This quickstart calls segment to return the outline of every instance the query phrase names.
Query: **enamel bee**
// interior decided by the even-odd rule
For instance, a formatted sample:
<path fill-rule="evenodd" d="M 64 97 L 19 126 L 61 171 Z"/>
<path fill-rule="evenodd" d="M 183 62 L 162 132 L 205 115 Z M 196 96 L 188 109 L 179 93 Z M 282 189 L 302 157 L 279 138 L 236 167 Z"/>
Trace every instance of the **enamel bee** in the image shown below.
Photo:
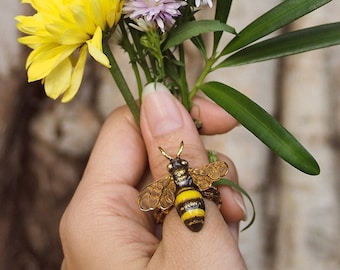
<path fill-rule="evenodd" d="M 203 197 L 212 200 L 217 204 L 221 203 L 220 194 L 216 187 L 211 185 L 225 175 L 228 170 L 228 165 L 222 161 L 218 161 L 204 165 L 198 168 L 191 168 L 186 160 L 180 157 L 184 147 L 183 140 L 174 159 L 159 146 L 160 153 L 169 160 L 169 164 L 167 165 L 168 175 L 144 187 L 141 191 L 138 198 L 138 203 L 140 210 L 145 211 L 154 210 L 154 215 L 157 223 L 161 223 L 168 212 L 174 205 L 181 219 L 184 223 L 191 231 L 196 232 L 200 231 L 203 227 L 205 215 L 205 206 Z"/>

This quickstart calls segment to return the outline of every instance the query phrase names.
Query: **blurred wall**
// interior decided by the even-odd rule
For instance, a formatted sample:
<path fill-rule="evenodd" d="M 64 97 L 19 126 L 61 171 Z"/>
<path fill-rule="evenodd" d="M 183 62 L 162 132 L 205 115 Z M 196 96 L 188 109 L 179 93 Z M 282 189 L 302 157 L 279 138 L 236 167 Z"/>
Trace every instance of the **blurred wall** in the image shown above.
<path fill-rule="evenodd" d="M 256 207 L 257 219 L 250 229 L 240 234 L 240 246 L 250 269 L 277 269 L 339 269 L 340 263 L 339 235 L 338 230 L 340 223 L 339 139 L 340 129 L 340 47 L 333 47 L 283 59 L 222 70 L 213 74 L 210 78 L 224 82 L 242 91 L 279 119 L 310 151 L 318 159 L 322 173 L 318 176 L 304 175 L 276 157 L 252 135 L 242 127 L 238 127 L 228 134 L 203 138 L 207 148 L 222 151 L 234 160 L 238 169 L 240 182 L 253 197 Z M 17 1 L 0 2 L 0 26 L 2 37 L 0 44 L 0 261 L 0 269 L 59 269 L 62 256 L 58 233 L 59 219 L 77 185 L 100 127 L 107 114 L 123 102 L 108 72 L 93 61 L 89 61 L 81 91 L 71 103 L 63 104 L 46 98 L 40 83 L 27 84 L 24 66 L 28 50 L 15 42 L 18 35 L 13 17 L 18 14 L 27 14 L 31 11 Z M 239 30 L 279 1 L 259 1 L 254 5 L 245 0 L 234 1 L 229 22 Z M 340 2 L 335 1 L 290 25 L 291 30 L 339 20 Z M 200 63 L 196 61 L 195 52 L 191 52 L 192 78 L 198 75 Z M 129 71 L 128 61 L 122 56 L 120 62 L 124 70 Z M 205 14 L 209 16 L 209 9 Z"/>

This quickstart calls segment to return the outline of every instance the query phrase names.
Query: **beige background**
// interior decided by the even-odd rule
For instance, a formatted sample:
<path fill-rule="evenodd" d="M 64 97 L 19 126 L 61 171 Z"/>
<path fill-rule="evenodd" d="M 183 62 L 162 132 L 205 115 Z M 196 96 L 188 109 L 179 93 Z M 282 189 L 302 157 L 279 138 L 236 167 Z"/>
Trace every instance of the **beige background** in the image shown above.
<path fill-rule="evenodd" d="M 333 47 L 283 59 L 218 71 L 211 76 L 214 80 L 222 81 L 242 91 L 279 119 L 310 151 L 319 161 L 322 173 L 318 176 L 308 176 L 294 169 L 276 157 L 252 135 L 242 127 L 238 127 L 228 134 L 202 138 L 208 148 L 224 152 L 234 160 L 238 168 L 241 185 L 249 191 L 255 202 L 257 213 L 255 224 L 240 236 L 240 246 L 250 269 L 268 270 L 307 269 L 339 269 L 340 265 L 340 189 L 339 168 L 340 152 L 339 148 L 340 118 L 340 47 Z M 0 269 L 58 269 L 62 255 L 58 238 L 58 224 L 60 216 L 76 186 L 98 131 L 106 115 L 122 101 L 108 72 L 97 64 L 90 61 L 81 91 L 71 103 L 63 104 L 49 100 L 43 94 L 39 83 L 26 84 L 24 62 L 28 51 L 15 41 L 18 35 L 13 17 L 18 14 L 28 13 L 26 7 L 17 1 L 1 1 L 0 6 L 0 32 L 2 36 L 0 44 L 0 257 Z M 259 15 L 281 1 L 256 1 L 234 0 L 229 23 L 239 30 Z M 335 1 L 291 25 L 291 30 L 339 20 L 340 2 Z M 192 57 L 192 77 L 196 76 L 199 65 L 193 52 Z M 121 64 L 128 66 L 126 58 L 122 57 Z"/>

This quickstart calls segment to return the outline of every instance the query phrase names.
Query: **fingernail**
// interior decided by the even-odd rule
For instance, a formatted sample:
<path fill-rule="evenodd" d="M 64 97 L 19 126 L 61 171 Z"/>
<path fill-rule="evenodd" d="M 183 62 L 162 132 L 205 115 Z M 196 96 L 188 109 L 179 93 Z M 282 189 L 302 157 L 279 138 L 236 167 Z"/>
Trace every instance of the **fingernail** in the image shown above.
<path fill-rule="evenodd" d="M 168 89 L 164 85 L 160 83 L 149 83 L 143 90 L 143 99 L 142 106 L 144 111 L 144 115 L 148 124 L 150 130 L 153 136 L 165 135 L 183 126 L 183 121 L 178 105 Z"/>
<path fill-rule="evenodd" d="M 234 201 L 235 201 L 242 211 L 244 215 L 243 214 L 243 219 L 241 220 L 246 221 L 248 217 L 248 216 L 245 204 L 242 196 L 239 192 L 235 191 L 233 191 L 233 197 Z"/>

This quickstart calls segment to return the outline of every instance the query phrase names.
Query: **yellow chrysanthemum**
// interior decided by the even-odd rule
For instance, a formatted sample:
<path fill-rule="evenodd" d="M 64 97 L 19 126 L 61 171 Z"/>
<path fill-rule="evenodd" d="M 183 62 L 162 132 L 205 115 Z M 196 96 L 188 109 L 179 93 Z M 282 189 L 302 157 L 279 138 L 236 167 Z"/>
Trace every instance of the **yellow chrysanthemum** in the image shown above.
<path fill-rule="evenodd" d="M 21 43 L 33 49 L 27 59 L 26 66 L 29 82 L 40 80 L 44 83 L 46 94 L 51 98 L 55 99 L 62 95 L 62 102 L 66 102 L 71 100 L 77 92 L 80 86 L 84 71 L 87 54 L 87 50 L 96 61 L 107 67 L 110 67 L 109 60 L 103 52 L 102 45 L 102 40 L 103 32 L 112 28 L 118 23 L 122 12 L 123 0 L 22 0 L 22 3 L 29 3 L 37 12 L 32 16 L 18 16 L 15 18 L 18 22 L 17 26 L 19 30 L 28 35 L 17 40 Z"/>

